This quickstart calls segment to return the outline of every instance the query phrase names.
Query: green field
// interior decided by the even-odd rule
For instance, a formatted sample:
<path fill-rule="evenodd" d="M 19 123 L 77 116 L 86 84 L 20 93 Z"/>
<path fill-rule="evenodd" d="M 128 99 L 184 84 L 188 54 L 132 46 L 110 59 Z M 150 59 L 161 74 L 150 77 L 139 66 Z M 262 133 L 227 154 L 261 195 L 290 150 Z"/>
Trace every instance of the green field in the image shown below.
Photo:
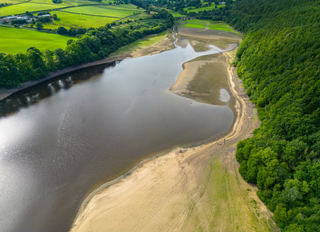
<path fill-rule="evenodd" d="M 101 17 L 99 16 L 83 15 L 71 13 L 68 13 L 60 11 L 54 11 L 56 12 L 51 12 L 51 15 L 55 13 L 58 17 L 58 19 L 49 23 L 44 23 L 44 28 L 55 29 L 62 26 L 66 28 L 75 27 L 82 27 L 86 28 L 91 27 L 97 27 L 104 26 L 108 23 L 111 23 L 117 20 L 117 18 Z"/>
<path fill-rule="evenodd" d="M 1 36 L 0 43 L 0 53 L 10 53 L 15 54 L 21 52 L 25 53 L 27 49 L 31 47 L 35 47 L 42 51 L 49 50 L 47 49 L 53 50 L 59 48 L 65 48 L 66 44 L 69 39 L 76 39 L 74 38 L 68 37 L 55 34 L 44 33 L 30 30 L 2 27 L 0 27 L 0 32 Z"/>
<path fill-rule="evenodd" d="M 24 1 L 25 0 L 0 0 L 0 4 L 3 3 L 11 4 L 20 3 Z"/>
<path fill-rule="evenodd" d="M 199 20 L 187 20 L 188 23 L 183 25 L 185 26 L 184 27 L 200 28 L 206 28 L 209 23 L 209 21 Z"/>
<path fill-rule="evenodd" d="M 184 27 L 201 28 L 206 28 L 216 30 L 226 31 L 239 34 L 240 33 L 232 28 L 232 27 L 225 23 L 221 22 L 217 22 L 202 20 L 187 20 L 188 23 L 187 23 L 183 25 Z"/>
<path fill-rule="evenodd" d="M 105 16 L 109 17 L 122 18 L 127 17 L 131 15 L 133 15 L 134 12 L 140 12 L 142 11 L 137 9 L 135 10 L 126 10 L 122 9 L 117 6 L 113 7 L 114 6 L 102 6 L 104 7 L 98 6 L 79 6 L 81 7 L 77 7 L 69 8 L 65 10 L 62 10 L 60 11 L 72 13 L 85 14 L 99 16 Z"/>
<path fill-rule="evenodd" d="M 20 2 L 21 4 L 12 5 L 1 8 L 0 13 L 0 17 L 12 15 L 25 13 L 27 11 L 31 12 L 38 11 L 50 11 L 50 10 L 62 8 L 67 7 L 77 6 L 90 4 L 91 5 L 97 5 L 95 4 L 104 5 L 108 5 L 110 1 L 96 2 L 92 1 L 78 0 L 64 0 L 63 3 L 59 4 L 54 4 L 53 5 L 52 0 L 30 0 L 32 1 L 21 3 L 25 0 L 0 0 L 0 3 L 4 2 L 11 3 L 18 3 Z"/>
<path fill-rule="evenodd" d="M 189 10 L 189 8 L 185 8 L 183 9 L 189 12 L 194 12 L 198 13 L 200 11 L 205 11 L 203 10 L 209 11 L 210 9 L 210 11 L 214 9 L 215 9 L 215 5 L 213 3 L 212 6 L 197 8 L 198 9 L 193 9 Z M 220 8 L 226 6 L 224 5 L 217 5 L 217 8 Z"/>
<path fill-rule="evenodd" d="M 106 8 L 110 7 L 114 9 L 130 10 L 137 11 L 145 11 L 145 10 L 141 8 L 137 9 L 137 6 L 130 4 L 123 4 L 119 5 L 104 5 L 100 7 L 108 7 Z"/>
<path fill-rule="evenodd" d="M 231 32 L 236 33 L 238 32 L 232 28 L 232 27 L 225 23 L 212 23 L 214 24 L 210 24 L 209 29 L 219 30 Z"/>
<path fill-rule="evenodd" d="M 19 14 L 24 13 L 27 11 L 32 12 L 32 11 L 51 10 L 53 9 L 65 7 L 64 5 L 58 4 L 43 4 L 28 2 L 29 3 L 24 3 L 20 4 L 12 5 L 0 8 L 0 17 L 5 16 Z"/>
<path fill-rule="evenodd" d="M 172 17 L 187 17 L 184 15 L 182 15 L 177 12 L 171 10 L 167 10 L 174 16 Z"/>

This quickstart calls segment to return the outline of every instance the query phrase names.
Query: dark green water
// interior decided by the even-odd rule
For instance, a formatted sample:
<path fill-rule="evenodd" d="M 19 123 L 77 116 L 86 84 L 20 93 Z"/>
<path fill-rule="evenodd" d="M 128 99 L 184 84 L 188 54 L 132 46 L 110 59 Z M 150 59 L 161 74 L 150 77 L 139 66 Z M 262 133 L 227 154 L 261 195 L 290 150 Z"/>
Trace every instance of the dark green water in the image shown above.
<path fill-rule="evenodd" d="M 175 83 L 176 78 L 182 70 L 182 63 L 203 55 L 218 53 L 218 49 L 213 48 L 208 52 L 197 53 L 189 46 L 185 48 L 178 48 L 153 56 L 125 60 L 116 64 L 94 67 L 78 71 L 67 76 L 63 76 L 15 94 L 0 103 L 0 112 L 2 116 L 13 111 L 18 110 L 15 114 L 0 118 L 0 184 L 1 188 L 0 201 L 0 231 L 5 232 L 31 231 L 62 232 L 68 230 L 88 190 L 101 183 L 114 179 L 127 171 L 140 161 L 156 153 L 181 145 L 201 141 L 224 131 L 230 127 L 234 116 L 228 105 L 229 96 L 222 90 L 221 97 L 226 103 L 223 107 L 194 102 L 189 104 L 191 100 L 173 94 L 167 89 Z M 88 80 L 75 84 L 80 80 Z"/>

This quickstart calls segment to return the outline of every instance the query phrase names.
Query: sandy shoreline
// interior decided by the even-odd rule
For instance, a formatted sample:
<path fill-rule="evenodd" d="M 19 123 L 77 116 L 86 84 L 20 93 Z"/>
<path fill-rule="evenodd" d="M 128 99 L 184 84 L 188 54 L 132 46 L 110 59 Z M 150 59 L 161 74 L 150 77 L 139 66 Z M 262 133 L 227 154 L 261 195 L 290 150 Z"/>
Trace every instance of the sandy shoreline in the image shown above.
<path fill-rule="evenodd" d="M 256 110 L 245 93 L 241 80 L 236 76 L 235 69 L 228 66 L 228 83 L 233 96 L 236 100 L 234 107 L 237 113 L 237 117 L 230 132 L 225 136 L 207 144 L 194 147 L 177 147 L 166 154 L 159 154 L 140 163 L 127 173 L 113 181 L 106 183 L 90 194 L 83 203 L 71 228 L 70 232 L 93 231 L 224 231 L 278 231 L 272 219 L 272 215 L 256 195 L 255 188 L 244 181 L 238 172 L 239 165 L 235 159 L 236 144 L 241 140 L 251 136 L 253 130 L 259 126 Z M 186 89 L 187 83 L 191 80 L 190 75 L 195 75 L 196 70 L 191 72 L 182 73 L 182 78 L 178 78 L 174 87 L 178 92 Z M 235 51 L 223 53 L 229 65 L 234 56 Z M 188 70 L 196 67 L 184 67 Z"/>
<path fill-rule="evenodd" d="M 164 51 L 169 50 L 173 48 L 170 44 L 171 42 L 169 38 L 165 38 L 165 39 L 148 47 L 143 47 L 133 51 L 117 55 L 112 55 L 103 59 L 96 61 L 83 64 L 66 68 L 67 69 L 59 70 L 50 74 L 46 77 L 38 80 L 25 82 L 19 87 L 14 88 L 10 89 L 0 89 L 0 101 L 8 97 L 12 94 L 28 88 L 38 84 L 49 80 L 62 75 L 75 71 L 103 64 L 111 63 L 117 61 L 121 61 L 125 59 L 133 58 L 141 56 L 152 55 L 163 52 Z"/>

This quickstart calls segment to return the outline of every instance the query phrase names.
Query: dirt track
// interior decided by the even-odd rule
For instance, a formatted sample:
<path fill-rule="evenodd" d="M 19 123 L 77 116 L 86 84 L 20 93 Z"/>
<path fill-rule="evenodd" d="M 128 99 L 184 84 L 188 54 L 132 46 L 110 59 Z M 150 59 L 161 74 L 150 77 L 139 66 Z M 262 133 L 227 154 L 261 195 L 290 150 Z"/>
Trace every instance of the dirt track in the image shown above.
<path fill-rule="evenodd" d="M 70 231 L 75 232 L 106 231 L 167 231 L 278 231 L 272 219 L 272 215 L 256 195 L 255 187 L 248 184 L 243 180 L 238 172 L 239 165 L 235 159 L 236 145 L 238 141 L 251 136 L 252 131 L 259 126 L 256 110 L 246 95 L 241 82 L 236 75 L 233 68 L 228 65 L 228 84 L 236 101 L 234 108 L 237 113 L 237 117 L 231 132 L 224 137 L 210 143 L 196 147 L 184 148 L 176 148 L 169 153 L 161 156 L 150 158 L 137 166 L 127 174 L 110 183 L 103 185 L 89 196 L 83 204 Z M 228 64 L 233 58 L 235 51 L 224 53 Z"/>

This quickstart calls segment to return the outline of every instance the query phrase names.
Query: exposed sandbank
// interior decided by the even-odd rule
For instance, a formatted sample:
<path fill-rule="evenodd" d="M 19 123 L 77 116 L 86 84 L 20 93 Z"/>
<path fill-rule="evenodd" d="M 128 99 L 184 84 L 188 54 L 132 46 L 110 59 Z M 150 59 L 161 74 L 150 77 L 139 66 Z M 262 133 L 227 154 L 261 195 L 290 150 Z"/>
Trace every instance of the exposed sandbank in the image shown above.
<path fill-rule="evenodd" d="M 234 69 L 226 65 L 229 88 L 235 99 L 234 108 L 237 113 L 236 119 L 230 132 L 224 137 L 210 143 L 196 147 L 182 148 L 177 147 L 167 154 L 153 157 L 139 164 L 128 173 L 111 182 L 105 184 L 95 191 L 84 201 L 72 226 L 70 232 L 95 231 L 208 231 L 279 231 L 272 220 L 272 215 L 256 195 L 254 186 L 251 186 L 243 180 L 238 172 L 239 165 L 235 159 L 236 145 L 238 141 L 251 136 L 252 131 L 259 126 L 256 110 L 246 95 L 241 82 L 236 75 Z M 175 85 L 178 91 L 187 87 L 192 78 L 185 73 Z M 225 61 L 229 64 L 234 52 L 224 52 Z M 191 74 L 197 74 L 193 70 Z"/>

